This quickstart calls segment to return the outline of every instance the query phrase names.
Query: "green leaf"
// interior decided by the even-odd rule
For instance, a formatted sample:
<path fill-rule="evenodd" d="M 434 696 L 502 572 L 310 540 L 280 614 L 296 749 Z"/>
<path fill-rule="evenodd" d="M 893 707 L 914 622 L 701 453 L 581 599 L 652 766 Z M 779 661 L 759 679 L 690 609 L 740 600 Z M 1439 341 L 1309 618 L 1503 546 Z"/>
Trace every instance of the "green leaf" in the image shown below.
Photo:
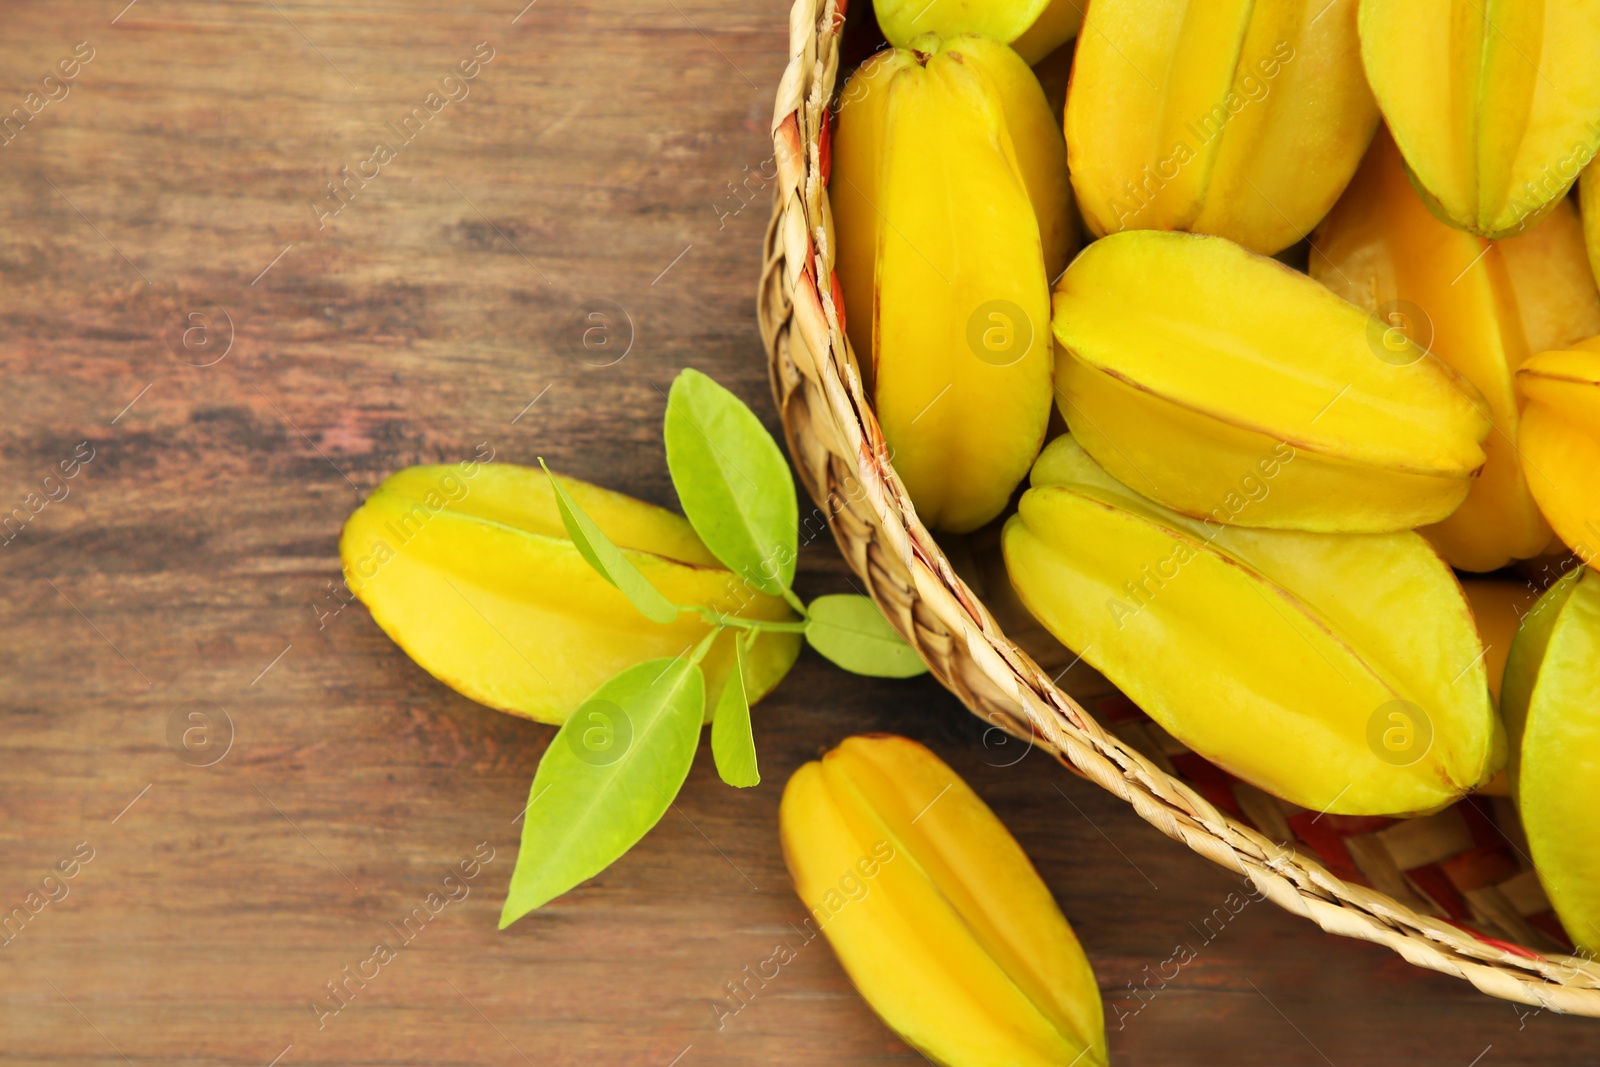
<path fill-rule="evenodd" d="M 681 611 L 649 582 L 570 496 L 540 457 L 540 462 L 551 482 L 562 519 L 569 536 L 585 560 L 604 578 L 619 589 L 642 614 L 660 624 L 672 623 Z"/>
<path fill-rule="evenodd" d="M 719 776 L 729 785 L 742 788 L 756 786 L 760 781 L 750 717 L 748 698 L 744 681 L 746 655 L 744 641 L 735 639 L 736 666 L 727 679 L 714 714 L 711 732 L 712 749 Z"/>
<path fill-rule="evenodd" d="M 544 755 L 532 783 L 518 855 L 500 920 L 500 929 L 605 869 L 636 843 L 659 821 L 687 777 L 698 743 L 704 708 L 703 672 L 690 656 L 674 659 L 653 659 L 626 669 L 598 688 L 558 731 Z"/>
<path fill-rule="evenodd" d="M 848 671 L 867 676 L 903 678 L 922 674 L 928 669 L 916 651 L 908 645 L 883 615 L 874 602 L 864 596 L 846 594 L 819 597 L 811 602 L 805 635 L 808 643 L 823 656 Z"/>
<path fill-rule="evenodd" d="M 784 596 L 792 583 L 797 556 L 798 506 L 790 470 L 777 444 L 751 410 L 730 392 L 699 371 L 684 369 L 673 382 L 663 427 L 669 470 L 684 511 L 695 532 L 716 557 L 758 589 L 773 596 Z"/>

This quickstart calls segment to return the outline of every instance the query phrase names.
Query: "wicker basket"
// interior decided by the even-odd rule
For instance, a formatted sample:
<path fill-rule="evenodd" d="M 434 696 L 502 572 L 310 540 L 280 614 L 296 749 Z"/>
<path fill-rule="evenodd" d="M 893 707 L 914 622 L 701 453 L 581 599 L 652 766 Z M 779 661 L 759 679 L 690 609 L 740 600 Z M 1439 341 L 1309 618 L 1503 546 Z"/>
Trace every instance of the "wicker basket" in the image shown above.
<path fill-rule="evenodd" d="M 993 532 L 937 543 L 919 519 L 894 469 L 841 324 L 841 295 L 832 268 L 835 249 L 826 185 L 831 161 L 831 103 L 841 72 L 846 0 L 796 0 L 790 15 L 788 63 L 777 93 L 772 132 L 779 176 L 759 295 L 759 314 L 775 394 L 793 460 L 850 565 L 939 680 L 983 720 L 1049 750 L 1066 766 L 1127 801 L 1143 819 L 1202 855 L 1251 879 L 1266 897 L 1330 932 L 1386 945 L 1415 965 L 1464 978 L 1491 996 L 1561 1012 L 1600 1016 L 1600 965 L 1557 951 L 1566 944 L 1528 865 L 1508 803 L 1475 798 L 1425 820 L 1363 820 L 1303 813 L 1203 764 L 1095 676 L 1064 690 L 1046 668 L 1071 659 L 1017 608 L 996 555 Z"/>

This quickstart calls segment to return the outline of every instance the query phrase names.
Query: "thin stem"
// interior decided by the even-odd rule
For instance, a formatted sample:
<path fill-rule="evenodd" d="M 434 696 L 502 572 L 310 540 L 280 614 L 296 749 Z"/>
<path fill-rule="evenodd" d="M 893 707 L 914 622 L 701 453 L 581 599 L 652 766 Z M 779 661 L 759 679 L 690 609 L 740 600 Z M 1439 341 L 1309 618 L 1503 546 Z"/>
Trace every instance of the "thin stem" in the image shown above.
<path fill-rule="evenodd" d="M 787 622 L 779 622 L 745 619 L 737 616 L 721 614 L 708 607 L 697 606 L 692 609 L 696 611 L 708 622 L 715 626 L 754 631 L 802 633 L 806 630 L 805 621 Z"/>

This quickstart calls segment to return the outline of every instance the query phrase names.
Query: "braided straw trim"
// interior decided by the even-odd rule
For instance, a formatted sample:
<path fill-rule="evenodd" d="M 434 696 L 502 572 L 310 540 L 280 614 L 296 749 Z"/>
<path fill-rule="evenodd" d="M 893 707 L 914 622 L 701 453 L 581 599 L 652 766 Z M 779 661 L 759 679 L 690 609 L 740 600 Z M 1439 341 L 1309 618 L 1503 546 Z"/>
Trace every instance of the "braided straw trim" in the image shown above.
<path fill-rule="evenodd" d="M 1250 879 L 1268 899 L 1330 932 L 1386 945 L 1411 963 L 1465 979 L 1492 996 L 1556 1011 L 1600 1017 L 1600 966 L 1575 957 L 1545 954 L 1484 939 L 1407 907 L 1381 892 L 1345 882 L 1305 855 L 1275 844 L 1254 829 L 1225 815 L 1182 781 L 1166 773 L 1105 729 L 1003 634 L 994 618 L 960 578 L 919 519 L 895 471 L 841 324 L 825 166 L 829 148 L 827 108 L 836 82 L 846 0 L 795 0 L 790 19 L 789 60 L 777 92 L 772 130 L 777 176 L 775 210 L 767 233 L 758 311 L 775 396 L 794 463 L 847 560 L 890 620 L 919 652 L 935 676 L 983 720 L 1050 750 L 1060 762 L 1131 804 L 1142 818 L 1205 857 Z"/>

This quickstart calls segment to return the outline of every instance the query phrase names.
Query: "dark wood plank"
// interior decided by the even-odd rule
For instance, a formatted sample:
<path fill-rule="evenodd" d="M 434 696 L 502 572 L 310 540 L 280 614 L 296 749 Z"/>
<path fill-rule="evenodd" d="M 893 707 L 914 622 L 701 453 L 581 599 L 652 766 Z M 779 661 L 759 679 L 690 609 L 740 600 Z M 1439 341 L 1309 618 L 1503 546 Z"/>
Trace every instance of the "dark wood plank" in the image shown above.
<path fill-rule="evenodd" d="M 787 39 L 783 0 L 504 4 L 198 3 L 12 3 L 0 47 L 0 105 L 17 106 L 80 40 L 94 50 L 64 99 L 48 103 L 0 149 L 0 505 L 10 513 L 84 440 L 95 455 L 1 550 L 0 911 L 8 913 L 82 842 L 94 858 L 0 950 L 0 1045 L 5 1063 L 424 1064 L 850 1064 L 918 1062 L 862 1005 L 823 944 L 801 945 L 774 824 L 781 784 L 798 764 L 852 732 L 890 729 L 923 739 L 972 781 L 1028 847 L 1088 947 L 1106 996 L 1120 1064 L 1516 1064 L 1592 1062 L 1600 1052 L 1600 1028 L 1583 1020 L 1530 1016 L 1368 945 L 1332 938 L 1264 903 L 1249 905 L 1208 941 L 1205 922 L 1239 886 L 1035 752 L 1018 761 L 935 684 L 848 678 L 809 655 L 755 715 L 765 783 L 735 794 L 700 760 L 674 812 L 623 863 L 503 934 L 495 930 L 529 778 L 552 731 L 471 705 L 413 667 L 357 606 L 329 616 L 339 524 L 370 486 L 407 463 L 464 457 L 484 441 L 504 459 L 553 465 L 659 503 L 673 502 L 657 430 L 667 383 L 688 364 L 710 371 L 772 419 L 752 307 L 766 204 L 767 121 Z M 310 1005 L 373 952 L 481 842 L 494 859 L 335 1015 Z M 233 723 L 232 747 L 213 767 L 186 766 L 167 745 L 169 721 L 192 701 L 220 707 Z M 494 59 L 406 145 L 390 130 L 482 41 Z M 626 358 L 608 367 L 580 347 L 585 312 L 620 308 L 632 329 Z M 396 154 L 333 218 L 326 188 L 382 142 Z M 799 954 L 735 1014 L 726 991 L 783 941 Z M 831 545 L 807 548 L 800 582 L 807 595 L 849 587 Z M 229 338 L 218 316 L 210 348 L 174 340 L 173 323 L 221 308 L 232 322 L 226 357 L 200 368 Z M 1146 1004 L 1129 991 L 1186 942 L 1198 956 Z"/>

